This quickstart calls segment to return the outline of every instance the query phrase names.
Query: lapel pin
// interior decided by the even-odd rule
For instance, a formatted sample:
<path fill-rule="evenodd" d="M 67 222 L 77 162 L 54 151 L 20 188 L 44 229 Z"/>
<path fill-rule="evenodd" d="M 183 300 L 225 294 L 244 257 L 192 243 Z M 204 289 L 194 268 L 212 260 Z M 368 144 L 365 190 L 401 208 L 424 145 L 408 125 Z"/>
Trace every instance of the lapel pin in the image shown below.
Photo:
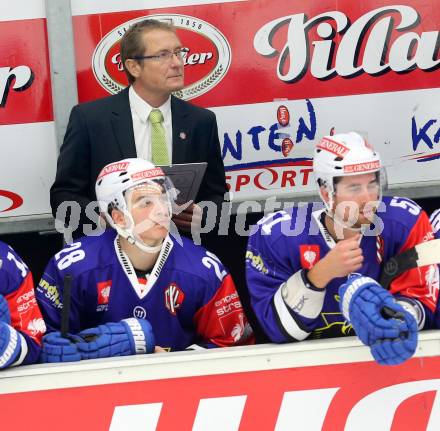
<path fill-rule="evenodd" d="M 186 139 L 186 135 L 187 136 L 185 132 L 180 132 L 179 136 L 182 140 Z"/>

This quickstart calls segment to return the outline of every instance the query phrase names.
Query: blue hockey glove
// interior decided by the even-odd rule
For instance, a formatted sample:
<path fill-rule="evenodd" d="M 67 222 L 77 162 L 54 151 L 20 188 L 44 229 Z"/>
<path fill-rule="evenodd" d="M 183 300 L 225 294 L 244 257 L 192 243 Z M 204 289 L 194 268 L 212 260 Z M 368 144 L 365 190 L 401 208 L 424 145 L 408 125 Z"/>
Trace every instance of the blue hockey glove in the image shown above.
<path fill-rule="evenodd" d="M 9 308 L 8 304 L 6 300 L 3 295 L 0 294 L 0 322 L 3 322 L 8 324 L 8 326 L 11 322 Z"/>
<path fill-rule="evenodd" d="M 17 331 L 8 324 L 4 322 L 0 322 L 0 369 L 8 367 L 16 361 L 21 351 L 21 338 Z"/>
<path fill-rule="evenodd" d="M 136 354 L 153 353 L 155 346 L 155 341 L 151 325 L 148 321 L 144 319 L 128 318 L 116 323 L 107 323 L 94 328 L 86 329 L 78 334 L 84 341 L 77 344 L 78 350 L 81 354 L 82 359 L 89 359 L 132 355 Z"/>
<path fill-rule="evenodd" d="M 373 356 L 378 363 L 387 365 L 402 363 L 413 355 L 417 347 L 418 333 L 417 323 L 412 315 L 404 310 L 402 306 L 395 301 L 392 295 L 373 279 L 359 275 L 354 275 L 349 278 L 346 283 L 342 284 L 338 290 L 341 298 L 340 305 L 341 311 L 346 319 L 351 323 L 358 337 L 365 345 L 369 346 Z"/>
<path fill-rule="evenodd" d="M 69 334 L 67 337 L 62 336 L 60 332 L 57 331 L 46 334 L 43 338 L 41 355 L 40 356 L 40 362 L 46 363 L 63 362 L 72 362 L 81 360 L 81 356 L 77 348 L 77 343 L 82 340 L 77 336 Z"/>

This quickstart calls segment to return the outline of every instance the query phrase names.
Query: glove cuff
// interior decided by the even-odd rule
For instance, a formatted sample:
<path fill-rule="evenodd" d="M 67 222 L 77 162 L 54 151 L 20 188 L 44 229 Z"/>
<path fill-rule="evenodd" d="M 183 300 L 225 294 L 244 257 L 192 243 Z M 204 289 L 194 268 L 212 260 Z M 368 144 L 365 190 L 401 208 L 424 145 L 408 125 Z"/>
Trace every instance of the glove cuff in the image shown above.
<path fill-rule="evenodd" d="M 2 352 L 0 356 L 0 369 L 5 368 L 9 366 L 15 362 L 21 350 L 21 338 L 18 332 L 13 328 L 11 326 L 4 323 L 0 323 L 3 327 L 1 329 L 3 333 L 4 337 L 3 342 L 0 346 Z"/>
<path fill-rule="evenodd" d="M 140 354 L 151 353 L 154 351 L 155 343 L 154 337 L 151 326 L 147 320 L 141 319 L 132 318 L 128 318 L 121 321 L 126 327 L 128 331 L 127 332 L 131 335 L 130 342 L 132 354 Z"/>
<path fill-rule="evenodd" d="M 3 295 L 0 294 L 0 322 L 3 322 L 9 325 L 10 325 L 11 321 L 10 316 L 9 307 L 7 302 Z"/>
<path fill-rule="evenodd" d="M 350 277 L 339 289 L 339 293 L 341 300 L 341 306 L 340 306 L 343 316 L 350 322 L 350 305 L 354 296 L 358 292 L 360 288 L 370 284 L 372 280 L 370 277 L 360 276 L 350 282 Z"/>

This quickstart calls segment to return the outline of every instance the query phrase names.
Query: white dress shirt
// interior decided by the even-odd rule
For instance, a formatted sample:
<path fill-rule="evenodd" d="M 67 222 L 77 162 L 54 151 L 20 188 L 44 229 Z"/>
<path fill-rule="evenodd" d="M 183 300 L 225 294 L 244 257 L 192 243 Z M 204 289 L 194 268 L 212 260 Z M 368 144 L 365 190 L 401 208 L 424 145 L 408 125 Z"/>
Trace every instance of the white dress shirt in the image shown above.
<path fill-rule="evenodd" d="M 164 119 L 163 124 L 165 131 L 165 135 L 169 158 L 170 162 L 172 159 L 172 130 L 171 107 L 171 98 L 170 96 L 164 104 L 157 108 L 152 107 L 139 96 L 135 91 L 131 85 L 129 91 L 129 101 L 133 124 L 134 135 L 137 157 L 151 161 L 151 125 L 148 119 L 150 113 L 152 109 L 160 109 Z"/>

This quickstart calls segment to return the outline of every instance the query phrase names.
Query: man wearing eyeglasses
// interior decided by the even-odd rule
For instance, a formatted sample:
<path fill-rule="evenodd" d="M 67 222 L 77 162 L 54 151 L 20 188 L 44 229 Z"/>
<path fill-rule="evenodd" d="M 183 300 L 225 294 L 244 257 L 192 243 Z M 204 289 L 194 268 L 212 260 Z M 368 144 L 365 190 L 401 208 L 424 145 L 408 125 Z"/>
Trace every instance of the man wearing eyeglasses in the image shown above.
<path fill-rule="evenodd" d="M 50 193 L 52 211 L 55 217 L 60 204 L 67 201 L 77 202 L 81 208 L 80 219 L 73 209 L 63 222 L 74 231 L 75 238 L 92 231 L 91 217 L 99 220 L 89 204 L 95 200 L 94 183 L 101 169 L 107 164 L 126 158 L 138 157 L 151 161 L 157 165 L 164 165 L 195 162 L 208 162 L 207 168 L 196 201 L 212 201 L 219 210 L 226 192 L 225 172 L 221 156 L 216 119 L 214 113 L 174 97 L 172 93 L 184 88 L 184 57 L 187 49 L 183 47 L 172 25 L 157 20 L 147 19 L 131 26 L 121 40 L 121 58 L 130 86 L 118 94 L 102 99 L 77 105 L 72 110 L 58 161 L 56 178 Z M 202 219 L 202 210 L 197 204 L 193 204 L 172 219 L 182 231 L 191 232 L 191 221 L 197 225 Z M 64 218 L 67 214 L 65 210 L 59 211 L 58 218 Z"/>

